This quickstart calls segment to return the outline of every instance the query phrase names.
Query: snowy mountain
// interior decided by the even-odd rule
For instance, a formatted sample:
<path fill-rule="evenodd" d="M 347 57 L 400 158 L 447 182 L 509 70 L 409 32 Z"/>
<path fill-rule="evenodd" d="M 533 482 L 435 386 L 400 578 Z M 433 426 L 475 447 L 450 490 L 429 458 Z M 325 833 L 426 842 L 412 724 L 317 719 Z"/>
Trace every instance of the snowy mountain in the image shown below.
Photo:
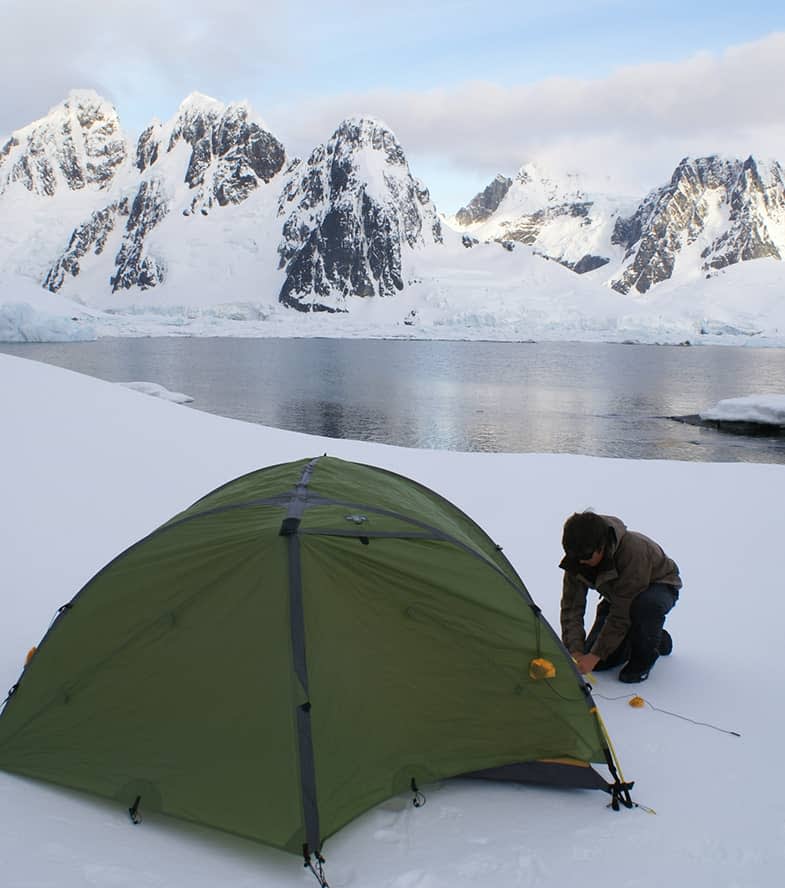
<path fill-rule="evenodd" d="M 466 335 L 471 329 L 502 338 L 561 335 L 682 341 L 707 330 L 784 337 L 785 175 L 779 163 L 709 157 L 681 161 L 669 182 L 641 199 L 586 192 L 579 177 L 526 163 L 512 179 L 500 174 L 453 218 L 440 217 L 425 185 L 413 175 L 403 148 L 386 125 L 367 116 L 347 119 L 305 159 L 288 158 L 284 147 L 246 103 L 225 104 L 194 92 L 167 122 L 152 121 L 132 147 L 111 105 L 91 91 L 76 91 L 41 119 L 15 132 L 0 148 L 0 299 L 30 304 L 31 284 L 63 300 L 62 314 L 69 318 L 85 310 L 174 318 L 182 325 L 207 311 L 213 318 L 261 322 L 293 307 L 300 314 L 356 315 L 361 329 L 406 327 L 405 335 Z M 735 265 L 744 271 L 720 280 Z"/>
<path fill-rule="evenodd" d="M 405 287 L 407 251 L 442 242 L 441 224 L 427 189 L 411 175 L 404 152 L 392 132 L 381 123 L 366 117 L 344 121 L 326 144 L 317 147 L 306 162 L 297 161 L 290 167 L 279 203 L 279 216 L 283 217 L 282 237 L 278 248 L 281 268 L 285 268 L 286 278 L 280 294 L 280 302 L 301 310 L 346 311 L 348 297 L 391 296 Z"/>
<path fill-rule="evenodd" d="M 225 105 L 195 93 L 183 102 L 174 118 L 166 124 L 155 121 L 142 134 L 137 143 L 134 174 L 128 171 L 121 196 L 97 211 L 74 230 L 64 251 L 53 263 L 42 284 L 55 293 L 72 277 L 77 277 L 81 269 L 80 261 L 90 253 L 97 257 L 103 253 L 110 235 L 120 224 L 124 229 L 118 241 L 114 242 L 113 268 L 104 272 L 113 292 L 135 288 L 144 290 L 163 283 L 167 275 L 167 256 L 150 243 L 152 232 L 172 210 L 179 209 L 185 218 L 197 211 L 206 216 L 212 208 L 242 203 L 262 184 L 267 184 L 282 168 L 285 158 L 284 147 L 252 115 L 246 104 Z M 180 238 L 188 236 L 182 224 Z"/>
<path fill-rule="evenodd" d="M 537 253 L 555 260 L 579 274 L 594 270 L 608 264 L 614 256 L 620 258 L 619 250 L 612 247 L 611 238 L 618 215 L 630 207 L 629 202 L 602 195 L 589 195 L 581 190 L 576 177 L 561 177 L 547 173 L 530 162 L 522 167 L 513 180 L 505 180 L 499 176 L 465 208 L 456 213 L 455 222 L 478 240 L 500 242 L 511 248 L 517 243 L 532 247 Z M 493 212 L 485 213 L 481 208 L 492 206 L 491 195 L 501 197 Z"/>
<path fill-rule="evenodd" d="M 492 212 L 484 212 L 503 181 L 498 177 L 454 217 L 457 227 L 479 240 L 524 244 L 582 275 L 607 265 L 604 282 L 620 293 L 646 293 L 651 287 L 675 276 L 692 280 L 739 262 L 766 257 L 780 260 L 785 258 L 785 173 L 776 161 L 764 163 L 750 157 L 744 160 L 711 157 L 682 159 L 668 184 L 656 189 L 636 206 L 627 200 L 583 193 L 575 182 L 545 174 L 531 163 L 522 167 Z"/>
<path fill-rule="evenodd" d="M 327 143 L 316 148 L 307 161 L 293 160 L 279 182 L 286 158 L 283 146 L 253 118 L 247 105 L 225 105 L 196 93 L 184 101 L 172 121 L 150 125 L 139 138 L 134 160 L 107 203 L 94 211 L 71 232 L 67 244 L 48 269 L 42 284 L 52 292 L 80 290 L 84 265 L 97 269 L 111 292 L 152 289 L 168 282 L 172 256 L 195 235 L 195 215 L 203 217 L 247 202 L 256 190 L 276 179 L 275 201 L 267 201 L 266 219 L 254 221 L 277 251 L 275 264 L 279 275 L 277 299 L 283 304 L 303 310 L 346 311 L 348 297 L 389 296 L 403 289 L 407 279 L 407 252 L 443 241 L 440 220 L 426 188 L 411 175 L 403 150 L 391 131 L 379 122 L 366 118 L 344 120 Z M 209 275 L 208 260 L 216 258 L 209 245 L 201 263 Z M 238 221 L 235 236 L 253 237 L 260 229 L 243 231 Z M 269 260 L 268 277 L 275 268 Z"/>

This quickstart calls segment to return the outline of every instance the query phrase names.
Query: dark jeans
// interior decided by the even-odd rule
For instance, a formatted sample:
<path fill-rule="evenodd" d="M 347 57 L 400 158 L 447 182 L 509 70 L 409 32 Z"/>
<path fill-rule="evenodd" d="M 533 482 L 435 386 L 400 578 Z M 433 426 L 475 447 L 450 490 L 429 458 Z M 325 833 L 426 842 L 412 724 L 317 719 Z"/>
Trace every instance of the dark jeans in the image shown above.
<path fill-rule="evenodd" d="M 659 655 L 659 647 L 666 615 L 674 606 L 679 596 L 678 590 L 666 584 L 655 583 L 639 594 L 633 602 L 630 611 L 632 624 L 628 633 L 618 648 L 596 666 L 596 670 L 608 669 L 630 661 L 638 666 L 647 667 L 652 665 Z M 585 651 L 590 651 L 604 625 L 610 610 L 610 605 L 605 599 L 601 599 L 598 605 L 594 622 L 586 640 Z"/>

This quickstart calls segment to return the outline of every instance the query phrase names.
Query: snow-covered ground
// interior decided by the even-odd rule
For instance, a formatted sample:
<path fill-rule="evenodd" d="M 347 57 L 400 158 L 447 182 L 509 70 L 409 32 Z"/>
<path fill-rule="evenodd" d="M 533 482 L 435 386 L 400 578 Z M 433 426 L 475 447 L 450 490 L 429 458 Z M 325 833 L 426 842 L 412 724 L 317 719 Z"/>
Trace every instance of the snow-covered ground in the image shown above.
<path fill-rule="evenodd" d="M 156 290 L 135 294 L 138 301 L 122 310 L 85 305 L 42 289 L 30 278 L 0 274 L 0 341 L 61 341 L 126 336 L 333 337 L 499 340 L 503 341 L 550 340 L 741 345 L 785 347 L 785 263 L 767 258 L 728 267 L 709 280 L 665 282 L 643 296 L 623 295 L 600 285 L 588 275 L 579 275 L 520 246 L 510 254 L 498 244 L 480 244 L 468 250 L 453 238 L 447 236 L 444 251 L 416 254 L 411 272 L 416 282 L 394 297 L 354 300 L 349 315 L 305 314 L 276 303 L 274 287 L 258 294 L 255 301 L 231 299 L 234 294 L 248 291 L 218 274 L 200 290 L 197 280 L 183 290 L 181 300 L 169 289 L 165 303 L 156 303 Z M 186 276 L 188 263 L 184 257 L 181 268 Z M 227 301 L 215 301 L 220 290 Z"/>
<path fill-rule="evenodd" d="M 323 453 L 371 463 L 411 476 L 445 495 L 477 520 L 503 548 L 552 624 L 558 623 L 560 536 L 565 515 L 588 506 L 621 516 L 631 527 L 654 536 L 679 563 L 686 587 L 668 622 L 675 641 L 674 654 L 656 665 L 647 684 L 631 687 L 619 684 L 611 672 L 596 676 L 596 696 L 637 801 L 656 810 L 609 811 L 602 793 L 448 782 L 425 788 L 428 804 L 415 810 L 408 796 L 390 799 L 354 821 L 326 843 L 327 873 L 332 888 L 523 888 L 579 884 L 588 888 L 660 888 L 665 885 L 717 888 L 776 888 L 785 870 L 785 774 L 779 755 L 780 732 L 785 726 L 780 673 L 781 625 L 785 610 L 773 557 L 782 544 L 785 468 L 771 465 L 609 460 L 569 455 L 470 454 L 414 450 L 312 437 L 228 420 L 46 365 L 0 355 L 0 415 L 2 419 L 3 496 L 0 500 L 0 563 L 3 569 L 3 618 L 0 622 L 0 688 L 15 683 L 28 649 L 41 638 L 56 610 L 114 555 L 217 485 L 259 466 Z M 316 885 L 297 857 L 168 818 L 150 816 L 134 828 L 125 809 L 87 795 L 0 773 L 0 872 L 7 888 L 216 888 L 281 888 Z M 638 692 L 651 706 L 633 709 L 627 703 Z M 739 738 L 699 722 L 740 733 Z"/>

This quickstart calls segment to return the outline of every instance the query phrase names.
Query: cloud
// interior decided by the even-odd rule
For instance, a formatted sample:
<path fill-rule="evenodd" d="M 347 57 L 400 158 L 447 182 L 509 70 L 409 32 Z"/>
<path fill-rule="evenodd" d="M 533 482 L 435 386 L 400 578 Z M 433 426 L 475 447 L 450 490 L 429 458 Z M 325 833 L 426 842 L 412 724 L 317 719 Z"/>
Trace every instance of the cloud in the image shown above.
<path fill-rule="evenodd" d="M 660 184 L 684 155 L 718 153 L 785 157 L 785 92 L 779 88 L 785 80 L 785 33 L 774 33 L 756 42 L 729 48 L 721 54 L 698 53 L 682 61 L 622 67 L 602 79 L 552 78 L 531 84 L 508 86 L 478 81 L 426 92 L 381 90 L 322 99 L 299 106 L 295 117 L 280 109 L 271 109 L 266 115 L 287 143 L 300 151 L 326 139 L 341 119 L 354 113 L 368 113 L 383 120 L 394 129 L 410 157 L 441 158 L 452 167 L 476 175 L 514 172 L 526 160 L 544 160 L 552 166 L 581 171 L 587 188 L 600 187 L 634 194 Z"/>
<path fill-rule="evenodd" d="M 113 0 L 108 4 L 103 0 L 4 0 L 0 33 L 0 78 L 6 87 L 0 112 L 0 134 L 7 134 L 44 114 L 73 88 L 91 87 L 117 104 L 121 111 L 129 109 L 147 119 L 155 114 L 168 117 L 186 95 L 196 90 L 237 99 L 264 71 L 285 61 L 286 41 L 280 38 L 289 27 L 283 5 L 261 0 L 253 5 L 250 15 L 247 0 L 166 0 Z"/>

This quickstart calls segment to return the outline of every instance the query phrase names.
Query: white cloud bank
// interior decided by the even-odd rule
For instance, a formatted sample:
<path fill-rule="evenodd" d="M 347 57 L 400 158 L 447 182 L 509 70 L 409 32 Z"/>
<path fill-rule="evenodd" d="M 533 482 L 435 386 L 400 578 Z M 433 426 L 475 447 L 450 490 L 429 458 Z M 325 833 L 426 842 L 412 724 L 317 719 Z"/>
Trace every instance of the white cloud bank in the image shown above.
<path fill-rule="evenodd" d="M 524 161 L 546 161 L 548 166 L 581 172 L 583 188 L 640 194 L 666 180 L 681 156 L 716 153 L 785 158 L 785 93 L 778 87 L 785 79 L 785 33 L 774 33 L 758 41 L 733 47 L 719 54 L 701 52 L 681 61 L 621 67 L 607 77 L 592 80 L 556 77 L 530 84 L 508 86 L 479 81 L 423 92 L 382 90 L 317 100 L 298 108 L 296 116 L 283 109 L 268 111 L 268 119 L 290 146 L 301 151 L 326 138 L 337 121 L 359 111 L 381 117 L 394 129 L 408 153 L 430 161 L 438 157 L 455 168 L 490 177 L 497 172 L 513 173 Z"/>

